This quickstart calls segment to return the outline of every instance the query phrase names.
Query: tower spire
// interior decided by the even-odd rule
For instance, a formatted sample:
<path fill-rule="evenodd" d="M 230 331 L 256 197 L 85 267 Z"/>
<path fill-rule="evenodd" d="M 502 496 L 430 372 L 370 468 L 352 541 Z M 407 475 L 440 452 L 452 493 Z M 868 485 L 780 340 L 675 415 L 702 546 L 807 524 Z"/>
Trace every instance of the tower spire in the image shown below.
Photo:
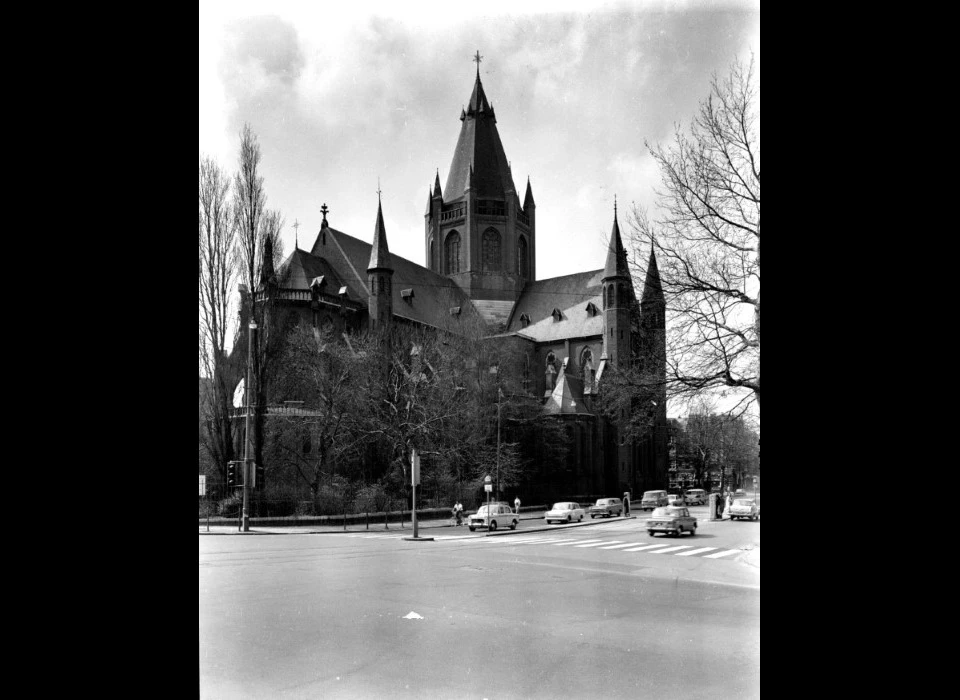
<path fill-rule="evenodd" d="M 606 262 L 604 270 L 604 278 L 613 277 L 629 277 L 629 268 L 627 262 L 626 252 L 623 246 L 617 218 L 617 211 L 615 202 L 615 213 Z"/>
<path fill-rule="evenodd" d="M 373 242 L 371 248 L 371 255 L 367 270 L 382 269 L 391 269 L 391 260 L 387 242 L 387 238 L 382 213 L 382 204 L 380 200 L 379 182 L 378 185 L 378 211 Z"/>

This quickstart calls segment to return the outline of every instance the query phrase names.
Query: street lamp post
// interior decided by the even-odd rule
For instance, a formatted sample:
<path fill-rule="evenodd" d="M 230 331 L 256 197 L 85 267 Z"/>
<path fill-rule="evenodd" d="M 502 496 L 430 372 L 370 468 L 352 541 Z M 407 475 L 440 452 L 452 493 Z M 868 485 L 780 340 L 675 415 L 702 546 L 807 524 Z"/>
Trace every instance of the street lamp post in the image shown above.
<path fill-rule="evenodd" d="M 501 496 L 499 488 L 499 472 L 500 450 L 501 409 L 501 404 L 502 392 L 498 385 L 497 417 L 497 441 L 496 464 L 496 484 L 497 500 L 499 500 Z"/>
<path fill-rule="evenodd" d="M 250 469 L 251 459 L 250 451 L 251 431 L 251 394 L 254 336 L 258 327 L 255 321 L 251 319 L 249 326 L 248 339 L 248 355 L 246 388 L 245 435 L 245 448 L 243 478 L 242 527 L 244 532 L 249 532 L 249 505 L 252 470 Z"/>

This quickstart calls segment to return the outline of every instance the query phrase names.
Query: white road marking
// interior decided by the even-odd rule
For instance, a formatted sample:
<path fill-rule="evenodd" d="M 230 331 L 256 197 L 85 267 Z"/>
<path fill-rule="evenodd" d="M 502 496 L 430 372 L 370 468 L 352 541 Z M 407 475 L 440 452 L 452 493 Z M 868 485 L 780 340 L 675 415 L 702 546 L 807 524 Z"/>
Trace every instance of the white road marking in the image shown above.
<path fill-rule="evenodd" d="M 604 544 L 611 544 L 623 541 L 604 541 L 606 540 L 598 542 L 589 544 L 584 544 L 576 545 L 577 548 L 584 548 L 597 547 Z"/>
<path fill-rule="evenodd" d="M 601 549 L 619 549 L 639 545 L 642 543 L 633 542 L 635 543 L 618 544 L 611 546 L 607 546 L 599 548 Z"/>
<path fill-rule="evenodd" d="M 630 549 L 624 549 L 623 552 L 633 552 L 652 549 L 650 548 L 664 547 L 669 546 L 661 543 L 659 544 L 651 544 L 638 547 Z"/>
<path fill-rule="evenodd" d="M 736 549 L 731 549 L 733 550 L 728 550 L 708 555 L 703 558 L 719 558 L 740 552 L 742 550 Z"/>
<path fill-rule="evenodd" d="M 687 545 L 680 545 L 682 546 L 667 547 L 669 548 L 652 551 L 649 553 L 666 553 L 678 551 L 682 549 L 688 549 L 693 546 Z"/>
<path fill-rule="evenodd" d="M 569 541 L 559 542 L 552 546 L 563 546 L 575 544 L 583 544 L 591 542 L 603 542 L 603 540 L 591 539 L 586 540 L 573 540 Z"/>
<path fill-rule="evenodd" d="M 701 553 L 715 549 L 715 547 L 703 547 L 705 548 L 695 549 L 691 551 L 679 553 L 675 556 L 689 556 Z"/>

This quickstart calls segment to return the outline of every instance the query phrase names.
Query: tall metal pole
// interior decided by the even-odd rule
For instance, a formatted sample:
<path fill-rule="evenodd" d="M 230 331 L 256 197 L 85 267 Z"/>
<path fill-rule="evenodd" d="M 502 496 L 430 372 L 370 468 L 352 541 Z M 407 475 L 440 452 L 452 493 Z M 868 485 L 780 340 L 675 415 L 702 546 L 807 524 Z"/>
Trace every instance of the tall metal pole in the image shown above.
<path fill-rule="evenodd" d="M 501 495 L 499 488 L 499 472 L 500 450 L 500 424 L 501 408 L 500 399 L 502 395 L 498 385 L 497 420 L 497 442 L 496 465 L 496 484 L 497 500 L 500 500 Z"/>
<path fill-rule="evenodd" d="M 250 465 L 251 461 L 250 449 L 251 437 L 252 373 L 254 337 L 258 327 L 255 320 L 251 320 L 249 325 L 248 338 L 248 354 L 246 388 L 245 435 L 245 449 L 243 479 L 242 528 L 244 532 L 249 532 L 249 509 L 251 473 Z"/>

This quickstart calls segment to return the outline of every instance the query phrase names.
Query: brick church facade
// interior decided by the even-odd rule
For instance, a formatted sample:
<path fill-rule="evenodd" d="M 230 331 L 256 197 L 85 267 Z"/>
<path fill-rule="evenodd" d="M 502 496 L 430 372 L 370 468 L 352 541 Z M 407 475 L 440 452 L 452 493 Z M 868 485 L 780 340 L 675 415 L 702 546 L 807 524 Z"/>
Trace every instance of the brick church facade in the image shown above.
<path fill-rule="evenodd" d="M 601 413 L 605 370 L 640 356 L 646 357 L 644 371 L 662 380 L 665 372 L 664 301 L 655 256 L 651 251 L 640 302 L 636 297 L 615 211 L 605 268 L 547 279 L 536 278 L 537 227 L 535 202 L 529 178 L 521 201 L 498 133 L 496 115 L 486 96 L 478 71 L 469 103 L 460 113 L 461 128 L 444 188 L 438 174 L 429 190 L 424 217 L 424 266 L 390 253 L 380 203 L 370 244 L 330 227 L 325 203 L 321 228 L 310 250 L 295 249 L 277 270 L 265 269 L 266 283 L 255 292 L 259 300 L 266 295 L 316 325 L 356 331 L 405 323 L 449 330 L 459 323 L 481 324 L 492 343 L 509 341 L 520 347 L 531 370 L 527 389 L 542 405 L 543 419 L 567 422 L 573 441 L 565 470 L 570 476 L 564 490 L 571 495 L 635 493 L 668 485 L 666 399 L 662 390 L 648 400 L 654 408 L 654 426 L 642 440 L 621 444 L 616 424 Z"/>

